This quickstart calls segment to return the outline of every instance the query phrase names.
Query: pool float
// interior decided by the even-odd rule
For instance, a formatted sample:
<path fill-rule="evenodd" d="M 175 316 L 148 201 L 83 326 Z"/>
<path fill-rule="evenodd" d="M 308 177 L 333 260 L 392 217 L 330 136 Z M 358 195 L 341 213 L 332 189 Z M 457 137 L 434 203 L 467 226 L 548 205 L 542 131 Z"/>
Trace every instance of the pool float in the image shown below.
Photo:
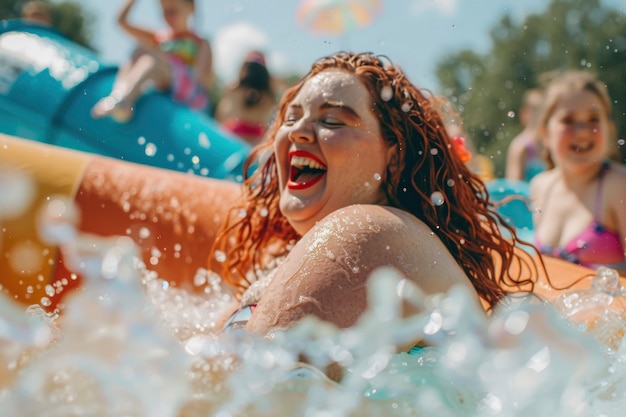
<path fill-rule="evenodd" d="M 19 20 L 0 20 L 0 132 L 19 137 L 139 163 L 208 177 L 237 179 L 250 146 L 225 131 L 208 115 L 191 109 L 170 99 L 168 95 L 153 91 L 147 92 L 137 103 L 133 119 L 122 125 L 109 118 L 95 120 L 90 115 L 90 110 L 95 103 L 110 92 L 118 67 L 103 63 L 95 53 L 70 41 L 51 27 L 24 22 Z"/>
<path fill-rule="evenodd" d="M 174 285 L 192 287 L 194 277 L 199 268 L 208 268 L 212 243 L 229 207 L 240 194 L 240 185 L 235 182 L 179 173 L 78 151 L 61 148 L 0 134 L 0 167 L 10 167 L 31 176 L 35 189 L 31 204 L 21 215 L 6 219 L 0 218 L 2 233 L 0 237 L 0 282 L 4 292 L 14 299 L 25 304 L 34 303 L 47 296 L 46 286 L 65 289 L 53 294 L 49 308 L 54 308 L 71 289 L 80 287 L 80 277 L 73 276 L 64 263 L 58 248 L 43 241 L 38 235 L 36 219 L 43 206 L 60 196 L 74 202 L 81 215 L 78 224 L 79 231 L 100 236 L 128 236 L 134 240 L 146 265 Z M 575 280 L 595 275 L 595 271 L 555 258 L 535 255 L 535 260 L 544 262 L 551 283 L 557 288 L 570 291 L 590 286 L 590 279 Z M 548 299 L 553 299 L 563 292 L 544 285 L 547 281 L 546 274 L 540 272 L 540 284 L 535 286 L 537 293 Z M 20 266 L 19 262 L 21 252 L 41 254 L 39 261 L 26 267 Z"/>
<path fill-rule="evenodd" d="M 36 303 L 43 297 L 50 297 L 50 308 L 54 308 L 69 290 L 80 286 L 80 279 L 67 270 L 57 245 L 48 243 L 40 237 L 37 222 L 41 212 L 49 202 L 69 200 L 74 203 L 80 214 L 76 225 L 81 232 L 103 236 L 128 236 L 136 242 L 146 265 L 175 285 L 190 286 L 198 269 L 207 267 L 211 245 L 226 210 L 239 193 L 239 183 L 226 180 L 216 180 L 123 161 L 107 157 L 53 146 L 0 134 L 0 168 L 23 173 L 30 178 L 33 190 L 29 203 L 21 214 L 0 219 L 1 230 L 0 241 L 0 286 L 11 297 L 22 303 Z M 0 203 L 0 215 L 7 200 L 8 196 Z M 49 286 L 56 290 L 51 295 Z M 65 290 L 60 292 L 61 283 Z"/>
<path fill-rule="evenodd" d="M 507 224 L 515 227 L 519 237 L 523 240 L 529 242 L 534 242 L 534 230 L 530 200 L 529 182 L 518 180 L 510 180 L 502 178 L 497 178 L 486 181 L 485 185 L 492 201 L 496 204 L 496 208 L 499 214 L 501 214 Z"/>

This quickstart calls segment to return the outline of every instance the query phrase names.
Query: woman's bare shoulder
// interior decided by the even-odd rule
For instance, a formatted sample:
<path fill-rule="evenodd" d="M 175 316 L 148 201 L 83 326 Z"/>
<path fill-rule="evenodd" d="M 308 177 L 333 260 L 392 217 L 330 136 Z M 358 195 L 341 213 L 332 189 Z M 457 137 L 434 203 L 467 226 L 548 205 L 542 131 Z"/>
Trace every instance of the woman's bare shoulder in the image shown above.
<path fill-rule="evenodd" d="M 403 210 L 386 206 L 363 204 L 358 204 L 345 207 L 337 210 L 327 216 L 310 231 L 313 236 L 330 232 L 337 233 L 345 237 L 341 242 L 346 243 L 355 242 L 361 246 L 365 245 L 360 238 L 364 237 L 378 239 L 377 244 L 389 238 L 395 240 L 406 237 L 417 238 L 423 235 L 434 235 L 431 229 L 415 216 Z"/>
<path fill-rule="evenodd" d="M 271 282 L 265 291 L 247 328 L 252 331 L 262 334 L 272 327 L 284 328 L 307 315 L 314 315 L 342 327 L 351 326 L 367 305 L 366 287 L 368 279 L 375 270 L 382 267 L 393 268 L 418 285 L 426 293 L 437 293 L 447 291 L 451 286 L 461 283 L 471 286 L 468 279 L 453 257 L 429 227 L 409 213 L 397 209 L 374 205 L 353 205 L 338 210 L 328 215 L 301 238 L 278 268 Z"/>
<path fill-rule="evenodd" d="M 458 264 L 443 243 L 430 227 L 410 213 L 396 208 L 374 205 L 353 205 L 335 211 L 326 217 L 303 238 L 302 243 L 314 248 L 323 242 L 324 252 L 327 256 L 349 255 L 352 259 L 360 259 L 358 269 L 371 273 L 377 267 L 393 267 L 405 276 L 419 284 L 427 292 L 446 291 L 453 282 L 466 281 L 466 276 Z"/>

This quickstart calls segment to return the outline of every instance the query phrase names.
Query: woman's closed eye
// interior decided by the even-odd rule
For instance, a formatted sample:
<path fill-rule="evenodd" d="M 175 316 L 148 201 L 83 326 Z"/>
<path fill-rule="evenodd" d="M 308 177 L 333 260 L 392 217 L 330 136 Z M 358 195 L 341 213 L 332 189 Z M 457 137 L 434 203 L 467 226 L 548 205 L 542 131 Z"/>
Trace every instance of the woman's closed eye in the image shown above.
<path fill-rule="evenodd" d="M 292 125 L 300 119 L 300 116 L 292 113 L 290 113 L 286 115 L 283 121 L 283 125 L 291 126 Z"/>
<path fill-rule="evenodd" d="M 325 116 L 321 118 L 320 117 L 320 122 L 325 125 L 332 128 L 335 127 L 340 127 L 345 125 L 345 123 L 341 120 L 335 117 L 329 116 Z"/>

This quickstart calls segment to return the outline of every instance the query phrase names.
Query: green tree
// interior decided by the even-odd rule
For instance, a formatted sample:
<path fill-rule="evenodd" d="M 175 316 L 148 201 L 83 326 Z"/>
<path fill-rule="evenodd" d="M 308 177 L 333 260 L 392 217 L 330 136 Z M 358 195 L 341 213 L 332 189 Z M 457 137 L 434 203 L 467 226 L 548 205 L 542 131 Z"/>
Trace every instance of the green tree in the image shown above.
<path fill-rule="evenodd" d="M 87 11 L 76 1 L 58 1 L 42 0 L 49 5 L 53 26 L 72 41 L 94 50 L 91 44 L 93 34 L 90 28 L 93 28 L 95 19 L 93 15 Z M 23 5 L 28 1 L 24 0 L 0 0 L 0 19 L 8 19 L 19 18 Z"/>
<path fill-rule="evenodd" d="M 520 106 L 523 94 L 529 88 L 540 86 L 542 77 L 550 71 L 572 69 L 587 69 L 595 72 L 602 81 L 606 83 L 614 102 L 613 117 L 616 123 L 622 157 L 626 157 L 626 147 L 622 144 L 626 135 L 626 14 L 603 6 L 599 0 L 552 0 L 542 13 L 530 15 L 522 22 L 517 22 L 506 13 L 491 32 L 492 49 L 484 55 L 465 50 L 444 57 L 437 65 L 437 77 L 445 95 L 449 96 L 458 107 L 464 119 L 464 126 L 477 147 L 481 152 L 493 157 L 497 175 L 502 175 L 507 147 L 511 140 L 522 128 L 515 113 Z"/>

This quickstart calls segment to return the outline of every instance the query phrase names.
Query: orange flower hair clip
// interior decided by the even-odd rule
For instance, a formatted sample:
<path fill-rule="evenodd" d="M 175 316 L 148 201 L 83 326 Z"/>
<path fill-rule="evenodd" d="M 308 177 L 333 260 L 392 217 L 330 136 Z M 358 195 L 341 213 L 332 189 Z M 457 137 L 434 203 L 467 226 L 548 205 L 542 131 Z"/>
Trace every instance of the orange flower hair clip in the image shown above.
<path fill-rule="evenodd" d="M 465 163 L 471 160 L 472 156 L 471 152 L 466 148 L 465 143 L 465 138 L 461 137 L 451 137 L 451 141 L 453 149 L 461 161 Z"/>

